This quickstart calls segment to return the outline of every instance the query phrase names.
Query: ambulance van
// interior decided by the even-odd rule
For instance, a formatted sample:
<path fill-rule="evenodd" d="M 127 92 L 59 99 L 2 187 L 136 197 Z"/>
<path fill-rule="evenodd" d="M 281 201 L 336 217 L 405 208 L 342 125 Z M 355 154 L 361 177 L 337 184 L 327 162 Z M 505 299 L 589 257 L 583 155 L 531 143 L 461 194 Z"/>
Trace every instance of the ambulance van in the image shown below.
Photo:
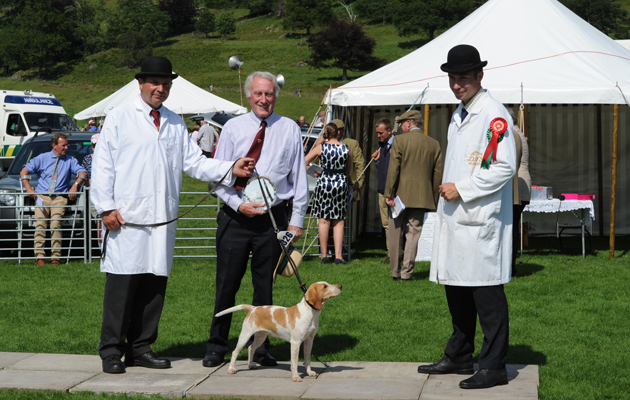
<path fill-rule="evenodd" d="M 0 90 L 0 99 L 2 106 L 0 113 L 0 134 L 1 140 L 0 147 L 0 177 L 7 170 L 15 156 L 25 141 L 39 132 L 66 131 L 78 131 L 77 127 L 65 111 L 58 99 L 52 94 L 33 92 L 29 90 L 20 91 Z"/>

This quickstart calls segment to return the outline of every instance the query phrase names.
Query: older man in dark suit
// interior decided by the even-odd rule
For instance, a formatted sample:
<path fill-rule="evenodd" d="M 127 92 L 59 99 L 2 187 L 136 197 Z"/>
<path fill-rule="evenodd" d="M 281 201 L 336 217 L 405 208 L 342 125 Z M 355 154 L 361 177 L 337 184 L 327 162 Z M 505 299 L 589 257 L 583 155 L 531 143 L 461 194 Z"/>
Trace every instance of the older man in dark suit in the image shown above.
<path fill-rule="evenodd" d="M 389 211 L 389 247 L 391 272 L 394 280 L 411 280 L 415 264 L 416 253 L 424 219 L 424 212 L 435 210 L 439 197 L 439 187 L 441 183 L 443 168 L 443 159 L 439 143 L 422 132 L 423 121 L 422 114 L 416 110 L 410 110 L 396 118 L 404 134 L 395 137 L 390 152 L 390 158 L 387 182 L 384 193 L 387 204 L 392 208 L 395 204 L 395 197 L 399 197 L 406 208 L 395 219 Z M 401 268 L 401 249 L 404 241 L 404 256 Z"/>

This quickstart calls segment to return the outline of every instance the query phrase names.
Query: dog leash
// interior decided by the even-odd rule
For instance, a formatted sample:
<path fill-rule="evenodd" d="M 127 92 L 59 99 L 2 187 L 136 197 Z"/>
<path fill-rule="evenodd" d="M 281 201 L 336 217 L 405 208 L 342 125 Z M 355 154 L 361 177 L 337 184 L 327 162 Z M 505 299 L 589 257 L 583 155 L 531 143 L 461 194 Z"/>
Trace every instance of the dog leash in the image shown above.
<path fill-rule="evenodd" d="M 229 173 L 233 170 L 234 166 L 239 159 L 237 159 L 230 168 L 224 175 L 208 192 L 204 198 L 200 201 L 193 207 L 181 215 L 175 218 L 168 221 L 164 222 L 149 224 L 145 224 L 125 223 L 124 226 L 135 227 L 157 227 L 169 224 L 176 221 L 181 218 L 182 218 L 192 211 L 198 206 L 202 203 L 213 194 L 218 187 L 226 178 Z M 107 228 L 102 242 L 103 244 L 102 251 L 101 260 L 104 260 L 106 255 L 106 245 L 110 230 Z"/>
<path fill-rule="evenodd" d="M 285 245 L 281 240 L 278 240 L 282 249 L 283 254 L 288 260 L 291 267 L 292 268 L 297 279 L 301 290 L 306 294 L 307 290 L 306 285 L 302 281 L 299 274 L 297 266 L 295 264 L 294 260 L 290 257 Z M 267 196 L 272 197 L 268 190 L 267 186 L 263 187 L 261 180 L 262 179 L 258 178 L 258 182 L 260 186 L 261 191 L 264 200 L 273 225 L 274 231 L 276 235 L 280 232 L 277 225 L 270 206 Z M 260 176 L 254 165 L 254 170 L 260 178 Z M 309 303 L 310 306 L 314 308 L 314 306 Z"/>

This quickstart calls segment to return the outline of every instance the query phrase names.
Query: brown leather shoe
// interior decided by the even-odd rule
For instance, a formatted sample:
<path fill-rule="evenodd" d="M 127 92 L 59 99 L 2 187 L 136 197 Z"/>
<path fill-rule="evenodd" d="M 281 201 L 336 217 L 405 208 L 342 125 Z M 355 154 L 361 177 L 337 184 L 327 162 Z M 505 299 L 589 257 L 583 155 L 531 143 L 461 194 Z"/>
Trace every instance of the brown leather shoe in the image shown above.
<path fill-rule="evenodd" d="M 45 261 L 42 259 L 38 259 L 37 262 L 37 266 L 43 266 L 45 265 Z"/>
<path fill-rule="evenodd" d="M 60 261 L 55 259 L 51 261 L 51 264 L 54 265 L 60 265 Z"/>
<path fill-rule="evenodd" d="M 385 264 L 389 264 L 390 262 L 390 260 L 389 255 L 387 258 L 381 261 L 381 263 Z"/>

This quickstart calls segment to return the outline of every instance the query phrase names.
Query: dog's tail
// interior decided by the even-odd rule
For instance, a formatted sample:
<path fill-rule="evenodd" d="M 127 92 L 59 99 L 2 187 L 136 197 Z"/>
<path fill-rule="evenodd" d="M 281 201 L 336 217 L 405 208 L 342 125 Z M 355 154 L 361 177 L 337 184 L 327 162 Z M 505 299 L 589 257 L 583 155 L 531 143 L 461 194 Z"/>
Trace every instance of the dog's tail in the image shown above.
<path fill-rule="evenodd" d="M 245 304 L 241 304 L 227 309 L 220 312 L 215 315 L 215 317 L 219 317 L 236 311 L 245 310 L 249 312 L 253 309 L 252 305 Z"/>

